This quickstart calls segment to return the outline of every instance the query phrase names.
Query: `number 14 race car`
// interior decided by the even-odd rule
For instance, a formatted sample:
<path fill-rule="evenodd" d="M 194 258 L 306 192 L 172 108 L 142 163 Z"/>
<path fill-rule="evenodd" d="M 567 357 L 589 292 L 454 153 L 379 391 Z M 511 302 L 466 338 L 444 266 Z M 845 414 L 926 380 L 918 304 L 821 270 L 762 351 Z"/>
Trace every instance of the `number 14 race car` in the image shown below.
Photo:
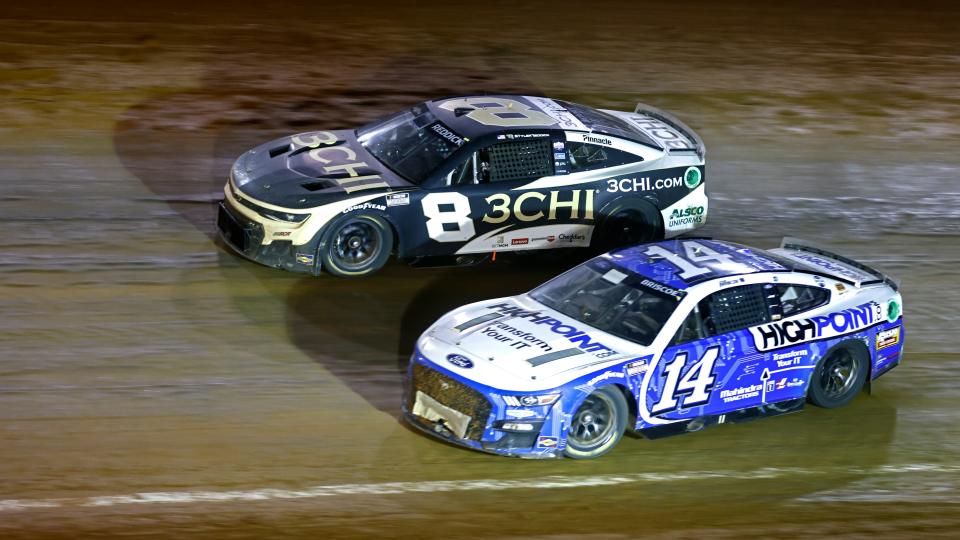
<path fill-rule="evenodd" d="M 477 450 L 523 457 L 596 457 L 612 449 L 628 427 L 650 438 L 695 431 L 712 424 L 732 423 L 799 410 L 807 400 L 830 409 L 850 402 L 865 385 L 899 364 L 903 343 L 901 295 L 892 279 L 848 258 L 789 239 L 778 249 L 766 251 L 713 240 L 679 239 L 621 249 L 588 261 L 524 295 L 481 302 L 459 308 L 437 321 L 419 338 L 406 379 L 404 411 L 409 422 L 431 434 Z"/>
<path fill-rule="evenodd" d="M 469 264 L 494 252 L 595 246 L 604 250 L 637 242 L 675 236 L 706 223 L 708 202 L 704 186 L 704 145 L 696 134 L 670 115 L 642 104 L 632 113 L 602 110 L 542 97 L 504 95 L 455 97 L 425 102 L 357 130 L 309 132 L 272 141 L 246 152 L 233 165 L 216 221 L 224 242 L 243 256 L 265 265 L 318 275 L 322 270 L 338 276 L 365 276 L 381 268 L 392 254 L 414 264 Z"/>

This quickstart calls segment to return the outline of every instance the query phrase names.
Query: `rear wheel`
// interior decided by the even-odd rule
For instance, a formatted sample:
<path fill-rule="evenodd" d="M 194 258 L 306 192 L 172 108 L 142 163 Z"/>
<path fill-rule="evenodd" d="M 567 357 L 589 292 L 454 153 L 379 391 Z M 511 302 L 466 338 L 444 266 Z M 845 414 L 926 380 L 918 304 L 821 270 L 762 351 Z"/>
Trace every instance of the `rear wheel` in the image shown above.
<path fill-rule="evenodd" d="M 323 268 L 333 275 L 344 277 L 357 277 L 369 275 L 377 271 L 386 263 L 393 249 L 393 233 L 388 223 L 378 216 L 368 215 L 354 215 L 333 223 L 324 234 L 321 250 Z"/>
<path fill-rule="evenodd" d="M 565 455 L 572 458 L 585 459 L 598 457 L 610 451 L 621 439 L 626 427 L 628 412 L 626 400 L 622 392 L 614 386 L 608 386 L 597 390 L 588 396 L 573 415 L 568 431 Z"/>
<path fill-rule="evenodd" d="M 847 404 L 863 389 L 868 373 L 868 355 L 862 346 L 854 343 L 844 343 L 830 350 L 819 362 L 812 376 L 808 393 L 809 400 L 819 407 L 830 408 L 840 407 Z"/>
<path fill-rule="evenodd" d="M 660 215 L 650 203 L 641 203 L 635 206 L 617 209 L 605 217 L 593 239 L 592 245 L 603 252 L 619 247 L 658 240 L 662 237 L 662 220 Z"/>

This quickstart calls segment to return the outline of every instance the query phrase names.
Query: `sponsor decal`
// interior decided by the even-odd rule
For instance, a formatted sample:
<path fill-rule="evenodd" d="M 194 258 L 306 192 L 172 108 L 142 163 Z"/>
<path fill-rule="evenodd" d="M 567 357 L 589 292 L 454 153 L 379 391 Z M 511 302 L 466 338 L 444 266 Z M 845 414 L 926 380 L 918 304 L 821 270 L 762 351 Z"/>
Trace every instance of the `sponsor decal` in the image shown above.
<path fill-rule="evenodd" d="M 450 354 L 445 358 L 448 362 L 455 366 L 466 369 L 472 368 L 474 364 L 470 359 L 462 355 L 458 354 Z"/>
<path fill-rule="evenodd" d="M 569 220 L 590 220 L 594 220 L 594 189 L 576 189 L 574 190 L 552 190 L 547 194 L 535 191 L 528 191 L 517 195 L 515 199 L 508 193 L 498 193 L 486 197 L 485 201 L 491 205 L 489 211 L 483 216 L 482 221 L 492 224 L 504 223 L 513 216 L 521 222 L 537 221 L 545 218 L 549 221 L 558 220 L 559 209 L 569 210 Z M 547 202 L 547 212 L 543 210 L 544 202 Z M 560 216 L 563 221 L 567 216 Z"/>
<path fill-rule="evenodd" d="M 887 321 L 892 323 L 896 321 L 900 317 L 901 313 L 901 307 L 898 301 L 894 298 L 889 300 L 887 304 L 886 315 Z"/>
<path fill-rule="evenodd" d="M 555 152 L 554 155 L 554 159 L 557 160 L 561 160 L 561 161 L 566 159 L 566 157 L 565 153 L 561 152 Z"/>
<path fill-rule="evenodd" d="M 515 238 L 511 240 L 511 245 L 524 245 L 529 244 L 529 238 Z"/>
<path fill-rule="evenodd" d="M 497 323 L 483 329 L 480 333 L 481 335 L 503 343 L 508 346 L 518 349 L 524 349 L 528 347 L 536 347 L 545 352 L 551 352 L 555 349 L 544 340 L 531 333 L 516 328 L 506 323 Z"/>
<path fill-rule="evenodd" d="M 509 417 L 522 419 L 532 417 L 537 414 L 533 411 L 525 409 L 506 409 L 505 414 Z"/>
<path fill-rule="evenodd" d="M 691 148 L 692 144 L 676 130 L 671 126 L 655 118 L 638 115 L 631 115 L 627 117 L 631 123 L 661 143 L 667 148 L 681 149 L 682 148 Z"/>
<path fill-rule="evenodd" d="M 857 332 L 881 322 L 880 305 L 874 302 L 869 302 L 856 307 L 822 316 L 765 324 L 750 329 L 757 350 L 761 352 L 790 346 L 809 341 L 836 337 Z"/>
<path fill-rule="evenodd" d="M 718 281 L 718 286 L 722 287 L 727 286 L 739 284 L 745 282 L 745 278 L 739 277 L 741 278 L 727 279 L 722 279 Z"/>
<path fill-rule="evenodd" d="M 539 311 L 528 311 L 507 303 L 502 303 L 488 307 L 502 314 L 517 318 L 527 319 L 536 324 L 547 325 L 550 330 L 562 336 L 582 350 L 593 354 L 599 358 L 604 358 L 618 354 L 618 352 L 592 338 L 589 334 L 550 316 L 546 315 Z"/>
<path fill-rule="evenodd" d="M 548 235 L 546 238 L 547 242 L 554 242 L 556 239 L 557 238 L 553 235 Z"/>
<path fill-rule="evenodd" d="M 824 269 L 832 273 L 843 276 L 855 281 L 861 280 L 865 275 L 828 259 L 808 252 L 795 252 L 789 254 L 794 258 L 802 260 Z"/>
<path fill-rule="evenodd" d="M 275 237 L 288 237 L 293 233 L 290 231 L 277 231 L 273 233 L 274 238 Z"/>
<path fill-rule="evenodd" d="M 439 123 L 435 123 L 429 128 L 441 137 L 449 141 L 459 147 L 463 145 L 465 140 L 469 140 L 461 137 L 446 127 Z"/>
<path fill-rule="evenodd" d="M 651 177 L 610 179 L 606 180 L 607 184 L 607 191 L 611 193 L 623 192 L 652 191 L 657 190 L 670 189 L 684 186 L 684 179 L 681 175 L 676 177 L 662 178 L 655 178 L 651 180 Z"/>
<path fill-rule="evenodd" d="M 493 247 L 496 248 L 505 248 L 510 246 L 505 242 L 505 239 L 503 235 L 499 235 L 501 236 L 497 236 L 494 242 Z"/>
<path fill-rule="evenodd" d="M 769 393 L 779 391 L 790 388 L 795 388 L 804 384 L 804 380 L 795 377 L 788 380 L 786 377 L 778 379 L 771 379 L 766 382 L 765 392 Z"/>
<path fill-rule="evenodd" d="M 760 393 L 763 389 L 763 385 L 759 384 L 752 384 L 754 385 L 743 386 L 730 389 L 720 390 L 720 398 L 726 403 L 743 400 L 751 398 L 758 397 Z"/>
<path fill-rule="evenodd" d="M 296 256 L 296 262 L 303 264 L 309 264 L 307 265 L 313 264 L 315 259 L 315 255 L 311 254 L 297 253 Z"/>
<path fill-rule="evenodd" d="M 876 346 L 877 350 L 883 349 L 898 344 L 900 341 L 900 333 L 901 327 L 899 326 L 887 330 L 879 331 L 876 336 Z"/>
<path fill-rule="evenodd" d="M 559 151 L 561 152 L 565 151 L 565 146 L 563 142 L 558 141 L 553 143 L 553 148 L 555 151 Z"/>
<path fill-rule="evenodd" d="M 596 136 L 589 134 L 583 134 L 582 137 L 583 142 L 587 143 L 591 143 L 601 145 L 611 146 L 613 143 L 611 139 L 604 137 Z"/>
<path fill-rule="evenodd" d="M 627 375 L 634 376 L 643 374 L 647 372 L 649 366 L 647 360 L 643 359 L 645 360 L 640 360 L 626 364 L 625 368 L 626 368 Z"/>
<path fill-rule="evenodd" d="M 842 294 L 846 292 L 847 290 L 845 286 L 841 283 L 837 282 L 839 283 L 835 283 L 835 287 L 838 292 L 838 293 Z"/>
<path fill-rule="evenodd" d="M 702 178 L 702 174 L 697 167 L 690 167 L 685 171 L 684 178 L 685 183 L 688 188 L 692 189 L 698 186 Z"/>
<path fill-rule="evenodd" d="M 593 387 L 598 383 L 608 379 L 615 378 L 624 378 L 624 374 L 621 372 L 608 371 L 596 376 L 588 381 L 586 385 Z"/>
<path fill-rule="evenodd" d="M 385 196 L 386 202 L 387 207 L 399 206 L 405 206 L 410 204 L 409 193 L 392 193 Z"/>
<path fill-rule="evenodd" d="M 784 368 L 798 365 L 802 362 L 803 358 L 808 355 L 808 350 L 797 350 L 783 353 L 774 353 L 771 360 L 775 361 L 778 368 Z"/>
<path fill-rule="evenodd" d="M 538 436 L 536 447 L 539 448 L 556 448 L 558 444 L 558 438 L 550 436 Z"/>
<path fill-rule="evenodd" d="M 674 209 L 671 213 L 668 223 L 668 227 L 671 228 L 687 225 L 702 225 L 704 221 L 705 206 L 692 206 L 685 209 Z"/>
<path fill-rule="evenodd" d="M 576 242 L 582 242 L 586 240 L 586 235 L 577 233 L 571 234 L 560 233 L 557 237 L 558 241 L 571 243 Z"/>
<path fill-rule="evenodd" d="M 643 286 L 677 298 L 683 298 L 686 294 L 686 292 L 670 287 L 648 279 L 644 279 L 639 283 Z"/>
<path fill-rule="evenodd" d="M 348 193 L 369 189 L 390 187 L 382 179 L 379 174 L 360 174 L 359 170 L 366 169 L 371 170 L 370 165 L 362 161 L 357 161 L 357 153 L 350 146 L 345 144 L 335 145 L 339 140 L 333 133 L 325 131 L 298 135 L 290 138 L 294 151 L 300 148 L 307 147 L 311 149 L 305 153 L 307 159 L 320 164 L 325 176 L 333 176 L 334 181 Z"/>
<path fill-rule="evenodd" d="M 386 206 L 367 202 L 361 204 L 348 207 L 342 211 L 342 214 L 346 214 L 353 211 L 368 209 L 372 209 L 382 211 L 386 211 Z"/>

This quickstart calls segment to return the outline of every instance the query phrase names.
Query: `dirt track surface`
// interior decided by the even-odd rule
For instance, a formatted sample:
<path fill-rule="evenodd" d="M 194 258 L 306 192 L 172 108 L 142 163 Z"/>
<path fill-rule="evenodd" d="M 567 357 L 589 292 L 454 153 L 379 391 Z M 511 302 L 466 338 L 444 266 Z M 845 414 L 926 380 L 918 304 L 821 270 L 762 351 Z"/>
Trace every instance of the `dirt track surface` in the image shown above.
<path fill-rule="evenodd" d="M 960 358 L 956 333 L 960 252 L 960 46 L 955 35 L 960 12 L 948 4 L 811 2 L 789 9 L 741 1 L 630 5 L 576 2 L 475 7 L 320 3 L 257 5 L 165 3 L 162 9 L 132 2 L 96 8 L 56 2 L 0 9 L 0 219 L 7 232 L 0 240 L 0 536 L 7 538 L 142 536 L 215 538 L 420 536 L 741 538 L 746 537 L 953 537 L 960 523 Z M 673 111 L 702 135 L 707 144 L 711 217 L 704 233 L 769 248 L 786 234 L 819 240 L 902 279 L 907 324 L 905 362 L 844 410 L 819 410 L 656 441 L 625 439 L 612 454 L 593 462 L 511 460 L 465 451 L 422 437 L 399 422 L 400 371 L 418 334 L 439 314 L 468 301 L 520 292 L 563 270 L 570 262 L 505 261 L 481 268 L 420 270 L 394 265 L 372 280 L 352 281 L 297 276 L 243 262 L 213 241 L 213 207 L 233 157 L 254 144 L 299 130 L 351 127 L 432 96 L 479 91 L 533 92 L 616 109 L 647 101 Z"/>

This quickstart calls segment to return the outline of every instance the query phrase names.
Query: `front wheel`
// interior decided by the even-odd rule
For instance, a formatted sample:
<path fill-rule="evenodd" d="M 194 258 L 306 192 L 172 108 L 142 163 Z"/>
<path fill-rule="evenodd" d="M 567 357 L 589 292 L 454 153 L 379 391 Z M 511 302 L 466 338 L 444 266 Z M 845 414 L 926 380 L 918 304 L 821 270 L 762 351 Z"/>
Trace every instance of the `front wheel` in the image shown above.
<path fill-rule="evenodd" d="M 322 267 L 333 275 L 344 277 L 358 277 L 370 275 L 380 269 L 387 261 L 392 251 L 394 239 L 392 229 L 382 217 L 371 215 L 353 215 L 333 223 L 324 234 L 321 244 Z"/>
<path fill-rule="evenodd" d="M 626 427 L 628 412 L 627 402 L 622 392 L 617 387 L 607 386 L 597 390 L 588 396 L 573 415 L 568 431 L 565 455 L 572 458 L 585 459 L 598 457 L 610 451 L 621 439 Z"/>
<path fill-rule="evenodd" d="M 867 354 L 864 349 L 856 344 L 841 344 L 829 351 L 819 362 L 812 376 L 808 393 L 809 400 L 817 406 L 828 408 L 836 408 L 847 404 L 863 389 L 868 373 L 868 361 Z"/>

